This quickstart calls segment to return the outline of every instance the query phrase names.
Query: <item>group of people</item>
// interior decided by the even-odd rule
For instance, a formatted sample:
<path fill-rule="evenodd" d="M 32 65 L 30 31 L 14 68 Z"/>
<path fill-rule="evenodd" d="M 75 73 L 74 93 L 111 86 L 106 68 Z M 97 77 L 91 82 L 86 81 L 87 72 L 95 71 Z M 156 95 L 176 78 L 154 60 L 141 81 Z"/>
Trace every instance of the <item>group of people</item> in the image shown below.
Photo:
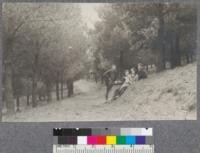
<path fill-rule="evenodd" d="M 114 85 L 120 85 L 120 87 L 116 89 L 113 95 L 111 100 L 115 100 L 123 94 L 130 85 L 135 83 L 136 81 L 147 78 L 147 72 L 146 72 L 142 63 L 139 63 L 136 69 L 135 67 L 134 67 L 129 70 L 125 70 L 124 75 L 122 80 L 117 80 L 117 70 L 115 65 L 112 65 L 112 68 L 105 72 L 103 75 L 106 87 L 106 93 L 105 97 L 107 101 L 108 99 L 108 95 L 110 91 Z"/>

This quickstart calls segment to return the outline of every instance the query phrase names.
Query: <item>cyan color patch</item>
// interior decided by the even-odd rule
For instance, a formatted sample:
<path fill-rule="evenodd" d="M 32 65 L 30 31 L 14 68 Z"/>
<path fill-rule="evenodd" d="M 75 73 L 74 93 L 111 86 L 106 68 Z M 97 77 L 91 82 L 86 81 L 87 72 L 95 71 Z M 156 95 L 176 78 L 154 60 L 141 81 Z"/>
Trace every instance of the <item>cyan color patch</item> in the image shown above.
<path fill-rule="evenodd" d="M 126 136 L 126 144 L 136 144 L 136 137 L 134 136 Z"/>

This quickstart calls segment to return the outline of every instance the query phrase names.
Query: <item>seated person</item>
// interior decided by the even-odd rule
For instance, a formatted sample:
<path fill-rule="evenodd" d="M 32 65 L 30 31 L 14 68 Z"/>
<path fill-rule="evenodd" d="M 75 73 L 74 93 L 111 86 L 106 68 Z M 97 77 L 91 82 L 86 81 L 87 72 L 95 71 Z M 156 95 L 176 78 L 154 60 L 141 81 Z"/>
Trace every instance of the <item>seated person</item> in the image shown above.
<path fill-rule="evenodd" d="M 138 81 L 138 74 L 135 72 L 137 72 L 135 68 L 133 68 L 135 67 L 131 68 L 130 73 L 132 79 L 132 83 L 133 83 L 137 81 Z"/>
<path fill-rule="evenodd" d="M 113 96 L 112 100 L 115 100 L 123 94 L 128 87 L 128 86 L 132 84 L 132 80 L 131 75 L 129 72 L 129 70 L 126 70 L 125 73 L 124 81 L 120 88 L 116 89 Z"/>
<path fill-rule="evenodd" d="M 138 80 L 144 79 L 147 78 L 147 72 L 146 72 L 142 63 L 139 63 L 138 66 Z"/>

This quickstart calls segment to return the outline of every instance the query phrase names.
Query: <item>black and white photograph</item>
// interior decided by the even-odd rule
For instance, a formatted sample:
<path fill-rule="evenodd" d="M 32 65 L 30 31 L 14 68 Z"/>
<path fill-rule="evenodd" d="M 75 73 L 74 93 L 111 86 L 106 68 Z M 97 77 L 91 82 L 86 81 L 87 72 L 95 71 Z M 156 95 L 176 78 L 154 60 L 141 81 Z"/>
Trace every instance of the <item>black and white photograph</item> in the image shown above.
<path fill-rule="evenodd" d="M 51 122 L 74 121 L 124 121 L 147 120 L 197 120 L 197 86 L 197 5 L 190 3 L 161 2 L 141 3 L 45 3 L 33 3 L 3 3 L 2 8 L 2 27 L 3 65 L 2 112 L 1 114 L 3 122 Z"/>

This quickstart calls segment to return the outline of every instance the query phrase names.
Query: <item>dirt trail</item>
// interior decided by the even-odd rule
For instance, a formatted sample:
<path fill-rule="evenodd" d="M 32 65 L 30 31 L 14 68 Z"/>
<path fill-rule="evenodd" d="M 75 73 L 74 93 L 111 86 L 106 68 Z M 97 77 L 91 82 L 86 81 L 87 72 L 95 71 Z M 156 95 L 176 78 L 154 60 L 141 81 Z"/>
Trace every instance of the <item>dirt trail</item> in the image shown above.
<path fill-rule="evenodd" d="M 146 79 L 138 82 L 133 86 L 130 87 L 121 98 L 111 103 L 105 103 L 104 93 L 105 95 L 105 87 L 90 81 L 82 80 L 76 82 L 74 86 L 75 91 L 75 95 L 58 102 L 53 102 L 50 104 L 24 110 L 11 116 L 3 116 L 3 121 L 25 122 L 52 121 L 106 121 L 117 120 L 115 121 L 124 120 L 188 120 L 188 119 L 192 120 L 196 119 L 196 63 L 194 63 L 186 66 L 151 75 Z"/>
<path fill-rule="evenodd" d="M 99 112 L 93 109 L 104 103 L 105 103 L 104 94 L 104 87 L 102 87 L 93 82 L 88 81 L 84 80 L 80 80 L 80 81 L 75 82 L 74 87 L 75 91 L 75 95 L 73 97 L 69 98 L 63 100 L 58 102 L 54 102 L 50 104 L 42 106 L 38 106 L 37 108 L 33 108 L 25 110 L 19 113 L 17 113 L 11 116 L 7 115 L 3 117 L 3 121 L 18 121 L 22 122 L 29 121 L 56 121 L 81 120 L 85 118 L 87 120 L 91 113 L 97 113 Z"/>

